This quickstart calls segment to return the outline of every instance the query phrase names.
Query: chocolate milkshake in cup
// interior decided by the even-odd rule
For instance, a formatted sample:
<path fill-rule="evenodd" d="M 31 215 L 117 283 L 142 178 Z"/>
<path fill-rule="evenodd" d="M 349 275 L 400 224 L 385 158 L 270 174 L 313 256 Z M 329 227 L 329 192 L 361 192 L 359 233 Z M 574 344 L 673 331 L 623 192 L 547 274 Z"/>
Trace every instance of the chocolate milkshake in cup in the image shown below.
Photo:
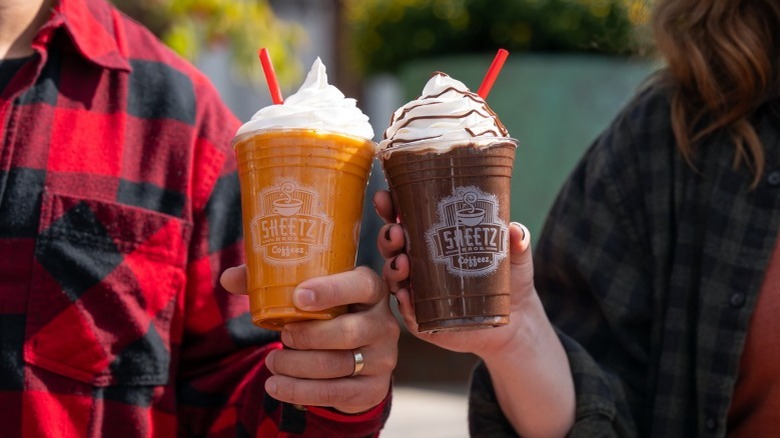
<path fill-rule="evenodd" d="M 410 259 L 411 294 L 419 332 L 453 331 L 501 326 L 508 323 L 510 311 L 509 225 L 510 202 L 510 186 L 517 144 L 482 98 L 471 92 L 460 82 L 437 71 L 426 85 L 420 97 L 396 110 L 380 144 L 379 156 L 406 238 L 406 251 Z"/>
<path fill-rule="evenodd" d="M 347 99 L 337 88 L 328 84 L 325 66 L 317 58 L 300 90 L 280 104 L 263 108 L 238 130 L 233 142 L 238 164 L 242 202 L 242 212 L 251 314 L 253 323 L 261 327 L 279 330 L 287 323 L 315 319 L 331 319 L 347 311 L 345 306 L 321 312 L 302 311 L 294 306 L 291 294 L 297 285 L 307 279 L 351 270 L 355 264 L 365 191 L 377 145 L 371 141 L 374 134 L 367 117 L 356 106 L 355 99 Z"/>

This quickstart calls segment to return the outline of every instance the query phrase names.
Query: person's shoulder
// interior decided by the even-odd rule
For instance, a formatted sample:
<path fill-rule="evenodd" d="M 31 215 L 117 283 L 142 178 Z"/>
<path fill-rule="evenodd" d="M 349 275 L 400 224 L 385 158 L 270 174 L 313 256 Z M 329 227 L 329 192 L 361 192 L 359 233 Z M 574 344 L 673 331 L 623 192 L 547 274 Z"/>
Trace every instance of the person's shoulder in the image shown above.
<path fill-rule="evenodd" d="M 651 167 L 662 169 L 668 167 L 673 156 L 675 144 L 671 121 L 670 89 L 659 77 L 652 75 L 623 107 L 613 119 L 612 123 L 604 130 L 586 154 L 586 158 L 588 171 L 597 174 L 609 173 L 623 176 L 627 173 L 639 173 L 639 169 Z"/>
<path fill-rule="evenodd" d="M 218 92 L 208 77 L 190 62 L 175 52 L 165 44 L 145 26 L 122 12 L 118 11 L 121 22 L 122 32 L 125 42 L 127 59 L 132 69 L 131 79 L 142 84 L 151 93 L 159 93 L 164 96 L 176 95 L 180 97 L 191 95 L 193 102 L 193 107 L 214 106 L 225 109 Z"/>
<path fill-rule="evenodd" d="M 226 131 L 232 136 L 240 122 L 223 101 L 209 78 L 195 66 L 160 41 L 148 28 L 119 11 L 123 36 L 127 42 L 127 59 L 132 69 L 130 76 L 130 88 L 143 92 L 129 97 L 158 116 L 177 119 L 189 125 L 199 127 L 201 134 L 212 139 L 216 144 L 221 144 Z"/>
<path fill-rule="evenodd" d="M 198 69 L 167 46 L 146 27 L 123 13 L 119 12 L 126 42 L 128 60 L 133 68 L 152 63 L 163 65 L 187 77 L 196 85 L 207 83 L 208 79 Z"/>
<path fill-rule="evenodd" d="M 641 85 L 636 93 L 626 104 L 614 120 L 617 127 L 632 130 L 635 136 L 642 137 L 652 133 L 668 132 L 671 128 L 671 87 L 664 78 L 662 70 L 652 75 Z"/>
<path fill-rule="evenodd" d="M 608 154 L 630 151 L 637 148 L 644 150 L 650 148 L 667 147 L 672 134 L 671 115 L 671 95 L 670 88 L 658 72 L 647 79 L 616 115 L 611 123 L 601 135 L 597 142 L 597 148 L 606 149 Z"/>

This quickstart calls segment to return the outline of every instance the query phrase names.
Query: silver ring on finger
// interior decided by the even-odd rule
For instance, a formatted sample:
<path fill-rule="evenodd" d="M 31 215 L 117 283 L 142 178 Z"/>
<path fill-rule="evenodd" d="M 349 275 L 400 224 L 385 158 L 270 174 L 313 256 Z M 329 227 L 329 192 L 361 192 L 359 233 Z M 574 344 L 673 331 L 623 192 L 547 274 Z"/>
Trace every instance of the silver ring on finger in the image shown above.
<path fill-rule="evenodd" d="M 363 354 L 358 350 L 356 349 L 351 351 L 353 356 L 354 362 L 353 370 L 349 377 L 358 376 L 362 371 L 364 367 L 364 359 Z"/>

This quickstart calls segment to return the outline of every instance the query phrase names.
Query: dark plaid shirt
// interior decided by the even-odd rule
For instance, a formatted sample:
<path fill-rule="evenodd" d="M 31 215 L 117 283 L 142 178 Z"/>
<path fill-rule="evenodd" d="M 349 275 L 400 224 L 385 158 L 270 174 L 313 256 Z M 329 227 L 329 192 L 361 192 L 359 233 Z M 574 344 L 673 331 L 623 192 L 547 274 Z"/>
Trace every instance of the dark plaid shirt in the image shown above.
<path fill-rule="evenodd" d="M 386 415 L 387 402 L 363 415 L 347 416 L 322 408 L 297 409 L 264 396 L 263 384 L 269 373 L 263 362 L 267 352 L 281 347 L 277 334 L 252 327 L 247 314 L 247 299 L 231 296 L 217 285 L 221 270 L 241 263 L 242 247 L 237 175 L 229 142 L 238 125 L 206 78 L 159 43 L 147 31 L 100 0 L 61 0 L 34 40 L 35 55 L 19 69 L 0 95 L 0 372 L 0 435 L 9 437 L 156 436 L 192 435 L 197 436 L 367 436 L 377 433 Z"/>
<path fill-rule="evenodd" d="M 753 119 L 767 153 L 767 169 L 755 191 L 749 188 L 752 176 L 746 169 L 732 169 L 733 146 L 725 136 L 715 136 L 700 146 L 696 172 L 686 165 L 676 151 L 670 124 L 670 107 L 667 93 L 658 86 L 646 90 L 630 103 L 606 132 L 593 144 L 567 181 L 552 209 L 535 251 L 536 285 L 550 317 L 558 329 L 571 364 L 577 395 L 577 414 L 572 436 L 718 437 L 726 435 L 726 419 L 750 319 L 780 227 L 780 103 L 776 99 L 760 108 Z M 498 408 L 485 367 L 478 368 L 473 381 L 470 421 L 475 436 L 510 436 L 514 434 Z"/>

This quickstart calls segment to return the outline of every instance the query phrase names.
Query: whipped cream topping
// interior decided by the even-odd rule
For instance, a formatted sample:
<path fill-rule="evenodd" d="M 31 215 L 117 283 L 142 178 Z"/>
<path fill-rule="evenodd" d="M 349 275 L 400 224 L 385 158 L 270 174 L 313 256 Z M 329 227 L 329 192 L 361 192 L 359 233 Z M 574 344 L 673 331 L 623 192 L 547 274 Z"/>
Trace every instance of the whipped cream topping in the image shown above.
<path fill-rule="evenodd" d="M 286 98 L 282 104 L 268 106 L 257 111 L 250 120 L 240 127 L 235 136 L 256 130 L 293 128 L 323 130 L 331 131 L 371 140 L 374 136 L 374 132 L 369 122 L 369 118 L 356 106 L 356 100 L 345 96 L 339 89 L 328 83 L 326 68 L 318 57 L 314 62 L 304 82 L 296 93 Z"/>
<path fill-rule="evenodd" d="M 423 140 L 442 140 L 440 147 L 448 149 L 459 140 L 472 141 L 493 138 L 507 138 L 509 133 L 493 111 L 481 97 L 471 91 L 462 83 L 441 72 L 435 72 L 425 86 L 420 97 L 397 109 L 391 118 L 390 125 L 385 131 L 384 138 L 380 143 L 380 149 L 384 150 L 404 146 L 416 146 L 409 143 L 419 142 Z M 426 142 L 424 148 L 439 149 Z"/>

